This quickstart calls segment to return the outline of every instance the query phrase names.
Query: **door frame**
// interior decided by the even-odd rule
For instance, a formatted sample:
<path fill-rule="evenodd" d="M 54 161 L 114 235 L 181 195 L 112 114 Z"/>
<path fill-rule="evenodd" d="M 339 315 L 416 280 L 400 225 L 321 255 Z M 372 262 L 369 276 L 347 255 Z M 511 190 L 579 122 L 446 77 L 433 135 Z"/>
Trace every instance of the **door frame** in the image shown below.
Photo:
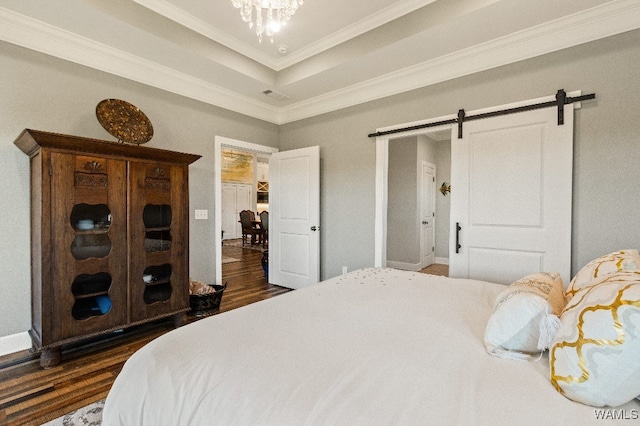
<path fill-rule="evenodd" d="M 244 151 L 269 155 L 276 152 L 280 152 L 278 148 L 242 141 L 216 135 L 214 138 L 214 150 L 213 154 L 214 168 L 214 241 L 215 283 L 222 286 L 222 226 L 221 222 L 222 218 L 222 210 L 221 206 L 222 200 L 222 147 Z"/>
<path fill-rule="evenodd" d="M 374 214 L 374 267 L 386 267 L 387 247 L 386 248 L 387 232 L 388 179 L 389 142 L 393 140 L 413 136 L 426 135 L 442 131 L 451 131 L 453 124 L 444 124 L 444 125 L 392 134 L 376 137 L 375 207 Z M 530 99 L 508 104 L 495 106 L 466 112 L 467 115 L 474 115 L 508 109 L 538 103 L 547 102 L 555 100 L 555 95 L 551 95 L 534 99 Z M 376 132 L 383 132 L 400 128 L 416 126 L 448 120 L 457 119 L 457 113 L 408 123 L 403 123 L 376 129 Z M 567 92 L 567 96 L 574 97 L 581 96 L 583 91 Z M 574 102 L 574 111 L 581 108 L 581 102 Z M 452 188 L 452 197 L 456 189 Z"/>

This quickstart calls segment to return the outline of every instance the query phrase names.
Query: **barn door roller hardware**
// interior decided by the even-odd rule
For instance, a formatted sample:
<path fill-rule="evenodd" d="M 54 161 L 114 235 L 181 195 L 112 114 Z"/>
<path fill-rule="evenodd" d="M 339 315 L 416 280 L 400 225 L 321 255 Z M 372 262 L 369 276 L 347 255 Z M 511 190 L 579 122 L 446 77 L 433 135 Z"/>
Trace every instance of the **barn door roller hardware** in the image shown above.
<path fill-rule="evenodd" d="M 369 134 L 368 137 L 377 137 L 392 134 L 449 124 L 457 124 L 458 128 L 458 139 L 462 138 L 463 132 L 463 122 L 486 118 L 551 107 L 558 107 L 558 125 L 564 125 L 564 111 L 563 106 L 567 104 L 588 100 L 595 99 L 595 94 L 590 94 L 573 97 L 568 97 L 564 89 L 559 89 L 555 96 L 555 100 L 494 111 L 472 115 L 466 115 L 464 109 L 460 109 L 456 118 L 401 128 L 388 130 Z"/>

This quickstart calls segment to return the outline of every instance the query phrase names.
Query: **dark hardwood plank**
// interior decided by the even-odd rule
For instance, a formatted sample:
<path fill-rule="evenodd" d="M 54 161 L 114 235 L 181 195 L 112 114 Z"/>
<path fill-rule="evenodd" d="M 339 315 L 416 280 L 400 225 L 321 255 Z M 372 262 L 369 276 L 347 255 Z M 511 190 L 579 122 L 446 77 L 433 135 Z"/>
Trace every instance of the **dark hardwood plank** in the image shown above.
<path fill-rule="evenodd" d="M 88 342 L 63 347 L 63 361 L 53 368 L 44 370 L 40 367 L 38 355 L 25 351 L 0 357 L 0 425 L 39 425 L 106 397 L 114 381 L 128 358 L 148 342 L 173 329 L 173 319 L 168 319 L 136 327 Z M 238 247 L 223 246 L 223 255 L 241 260 L 223 264 L 223 280 L 227 282 L 227 288 L 224 293 L 219 311 L 210 315 L 215 315 L 288 292 L 290 289 L 272 285 L 267 282 L 260 262 L 262 251 Z M 192 322 L 204 318 L 188 315 L 187 321 Z"/>

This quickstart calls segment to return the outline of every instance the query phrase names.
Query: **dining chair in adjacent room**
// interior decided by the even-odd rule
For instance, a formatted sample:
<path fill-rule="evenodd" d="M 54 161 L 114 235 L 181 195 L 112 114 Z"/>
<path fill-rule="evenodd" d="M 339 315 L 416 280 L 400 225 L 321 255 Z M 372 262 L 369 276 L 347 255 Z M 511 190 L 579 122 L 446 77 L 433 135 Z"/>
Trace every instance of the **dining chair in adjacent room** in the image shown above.
<path fill-rule="evenodd" d="M 267 211 L 262 211 L 260 214 L 261 226 L 263 234 L 262 235 L 262 240 L 263 246 L 264 248 L 267 244 L 268 240 L 269 220 L 269 212 Z"/>
<path fill-rule="evenodd" d="M 242 231 L 242 241 L 243 247 L 247 240 L 247 236 L 251 235 L 251 245 L 255 244 L 257 235 L 260 239 L 263 231 L 255 226 L 255 212 L 248 210 L 244 210 L 240 212 L 240 219 Z"/>

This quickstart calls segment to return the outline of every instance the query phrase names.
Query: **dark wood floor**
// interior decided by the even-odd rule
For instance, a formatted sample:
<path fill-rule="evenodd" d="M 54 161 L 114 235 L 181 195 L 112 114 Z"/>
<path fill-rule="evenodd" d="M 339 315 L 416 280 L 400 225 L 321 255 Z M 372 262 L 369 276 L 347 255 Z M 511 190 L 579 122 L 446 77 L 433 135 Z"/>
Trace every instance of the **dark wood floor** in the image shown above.
<path fill-rule="evenodd" d="M 74 347 L 63 348 L 63 362 L 56 367 L 46 370 L 40 369 L 38 357 L 26 351 L 0 357 L 0 425 L 39 425 L 106 397 L 108 392 L 126 360 L 141 347 L 155 338 L 173 329 L 173 320 L 168 320 L 133 328 L 110 337 Z M 267 284 L 260 261 L 263 254 L 259 251 L 226 246 L 222 254 L 242 261 L 223 264 L 223 279 L 228 284 L 223 296 L 219 313 L 287 292 L 288 289 Z M 194 316 L 189 314 L 188 321 L 199 320 Z"/>

